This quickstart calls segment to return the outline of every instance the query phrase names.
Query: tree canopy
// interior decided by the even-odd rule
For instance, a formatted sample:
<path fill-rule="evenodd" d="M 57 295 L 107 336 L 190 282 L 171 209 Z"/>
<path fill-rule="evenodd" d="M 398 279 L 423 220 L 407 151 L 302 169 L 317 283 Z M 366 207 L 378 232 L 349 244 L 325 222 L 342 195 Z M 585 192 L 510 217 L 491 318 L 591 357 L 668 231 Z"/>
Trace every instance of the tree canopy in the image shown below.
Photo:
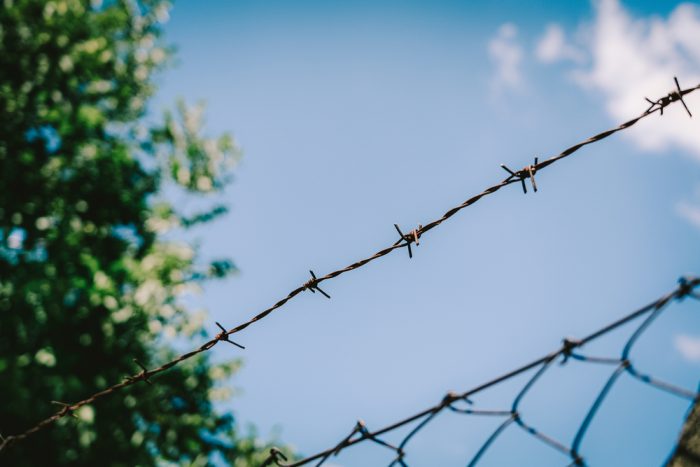
<path fill-rule="evenodd" d="M 133 359 L 148 367 L 166 361 L 206 336 L 203 313 L 191 310 L 191 294 L 207 280 L 225 277 L 235 269 L 227 259 L 204 262 L 183 232 L 226 213 L 226 207 L 214 201 L 229 181 L 239 151 L 231 136 L 205 137 L 203 130 L 203 108 L 182 103 L 161 118 L 155 118 L 148 104 L 155 91 L 154 76 L 169 64 L 172 50 L 163 44 L 161 30 L 170 6 L 163 0 L 55 0 L 4 0 L 0 14 L 0 300 L 0 435 L 19 433 L 59 409 L 49 401 L 77 401 L 140 370 Z M 232 415 L 219 412 L 214 402 L 231 397 L 226 383 L 239 365 L 238 360 L 214 364 L 205 352 L 158 376 L 153 385 L 139 384 L 75 411 L 78 420 L 68 417 L 0 453 L 2 465 L 151 465 L 167 463 L 201 465 L 222 461 L 237 465 L 253 465 L 266 456 L 253 433 L 238 434 Z M 189 198 L 202 210 L 181 209 Z"/>

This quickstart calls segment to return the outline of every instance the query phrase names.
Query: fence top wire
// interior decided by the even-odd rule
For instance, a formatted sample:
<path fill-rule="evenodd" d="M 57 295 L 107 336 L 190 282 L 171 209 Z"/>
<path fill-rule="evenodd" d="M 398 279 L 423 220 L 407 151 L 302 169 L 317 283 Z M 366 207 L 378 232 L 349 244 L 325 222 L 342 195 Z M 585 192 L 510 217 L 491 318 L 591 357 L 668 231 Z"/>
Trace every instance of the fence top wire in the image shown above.
<path fill-rule="evenodd" d="M 220 324 L 216 325 L 222 330 L 210 340 L 199 347 L 153 369 L 149 369 L 136 362 L 142 371 L 126 377 L 122 382 L 114 384 L 80 401 L 69 404 L 64 404 L 60 410 L 22 433 L 0 438 L 0 452 L 11 445 L 26 438 L 51 425 L 60 419 L 73 413 L 76 409 L 130 386 L 144 381 L 151 382 L 150 377 L 161 373 L 198 354 L 209 350 L 220 342 L 227 342 L 238 347 L 244 347 L 228 337 L 243 330 L 254 323 L 263 319 L 305 290 L 319 293 L 330 299 L 330 295 L 320 288 L 320 284 L 348 272 L 359 268 L 400 248 L 406 248 L 410 258 L 413 253 L 412 244 L 418 245 L 421 236 L 441 224 L 460 211 L 508 185 L 520 183 L 524 192 L 528 193 L 525 180 L 529 179 L 534 191 L 537 191 L 535 174 L 556 162 L 569 156 L 585 146 L 602 140 L 634 125 L 641 120 L 658 112 L 663 116 L 663 110 L 674 102 L 681 102 L 688 114 L 692 116 L 684 100 L 684 96 L 700 89 L 700 84 L 683 90 L 675 77 L 676 89 L 664 96 L 655 100 L 645 98 L 650 105 L 642 114 L 616 127 L 590 137 L 541 162 L 536 157 L 534 163 L 519 170 L 512 170 L 503 164 L 502 166 L 508 173 L 508 177 L 468 199 L 444 213 L 441 217 L 405 233 L 395 224 L 399 237 L 392 245 L 383 249 L 364 259 L 355 262 L 345 267 L 318 277 L 310 270 L 311 278 L 302 285 L 294 289 L 283 298 L 245 322 L 227 330 Z"/>
<path fill-rule="evenodd" d="M 468 464 L 474 466 L 500 434 L 510 425 L 514 423 L 529 434 L 570 458 L 572 466 L 586 465 L 580 451 L 580 446 L 591 423 L 601 405 L 619 376 L 626 372 L 639 381 L 675 395 L 695 401 L 700 400 L 700 394 L 667 383 L 639 371 L 629 358 L 632 347 L 671 301 L 691 297 L 700 300 L 700 295 L 692 291 L 700 285 L 700 276 L 679 279 L 679 285 L 672 291 L 643 307 L 628 314 L 581 339 L 565 338 L 557 349 L 537 359 L 461 393 L 448 392 L 437 404 L 373 432 L 368 430 L 362 421 L 358 421 L 353 431 L 334 446 L 297 462 L 283 463 L 278 450 L 273 449 L 263 465 L 276 465 L 286 467 L 297 467 L 316 461 L 319 467 L 331 457 L 356 444 L 368 441 L 380 444 L 394 451 L 396 455 L 390 466 L 398 465 L 405 466 L 405 447 L 412 438 L 440 413 L 446 410 L 469 415 L 500 416 L 507 417 L 486 440 Z M 570 447 L 543 433 L 525 422 L 519 410 L 520 403 L 527 393 L 559 357 L 563 365 L 570 359 L 588 363 L 614 365 L 615 369 L 591 406 L 575 435 Z M 503 410 L 484 410 L 455 407 L 456 402 L 474 406 L 469 397 L 537 368 L 536 372 L 526 383 L 515 397 L 510 408 Z M 588 357 L 575 351 L 581 347 L 645 315 L 647 316 L 626 341 L 619 358 Z M 418 424 L 395 446 L 384 441 L 379 437 L 420 420 Z"/>

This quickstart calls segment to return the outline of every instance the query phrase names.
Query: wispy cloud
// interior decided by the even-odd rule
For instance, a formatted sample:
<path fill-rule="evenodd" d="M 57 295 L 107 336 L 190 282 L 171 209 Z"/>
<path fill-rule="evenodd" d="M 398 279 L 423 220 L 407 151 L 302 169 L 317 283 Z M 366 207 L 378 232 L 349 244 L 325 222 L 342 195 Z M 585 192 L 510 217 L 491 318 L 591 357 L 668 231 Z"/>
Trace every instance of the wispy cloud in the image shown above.
<path fill-rule="evenodd" d="M 521 68 L 524 53 L 522 47 L 518 42 L 517 37 L 518 32 L 516 26 L 511 23 L 505 23 L 499 27 L 495 37 L 490 41 L 488 47 L 489 55 L 495 67 L 495 76 L 494 85 L 496 91 L 501 91 L 505 89 L 520 89 L 523 84 L 523 80 Z"/>
<path fill-rule="evenodd" d="M 676 205 L 676 213 L 692 225 L 699 229 L 700 229 L 700 186 L 698 186 L 695 191 L 695 195 L 693 201 L 683 200 Z"/>
<path fill-rule="evenodd" d="M 700 362 L 700 336 L 697 337 L 685 335 L 677 335 L 674 340 L 675 347 L 685 359 L 694 362 Z"/>
<path fill-rule="evenodd" d="M 558 61 L 570 60 L 579 63 L 583 61 L 585 56 L 583 51 L 569 43 L 566 38 L 562 27 L 557 24 L 549 24 L 544 34 L 539 40 L 535 50 L 535 55 L 541 62 L 548 63 L 552 63 Z"/>
<path fill-rule="evenodd" d="M 682 84 L 689 86 L 700 83 L 700 6 L 688 3 L 679 5 L 665 18 L 656 16 L 635 18 L 616 0 L 598 0 L 594 2 L 595 16 L 592 24 L 579 24 L 579 42 L 575 45 L 569 42 L 558 24 L 548 26 L 537 46 L 536 55 L 543 62 L 573 60 L 574 82 L 583 87 L 601 93 L 606 112 L 617 122 L 638 114 L 647 107 L 642 97 L 659 98 L 673 89 L 672 76 L 678 76 Z M 640 149 L 657 151 L 679 147 L 700 158 L 700 132 L 697 121 L 689 118 L 681 106 L 665 111 L 663 118 L 642 122 L 626 134 Z M 686 96 L 686 102 L 700 114 L 700 97 L 696 95 Z"/>
<path fill-rule="evenodd" d="M 676 210 L 679 215 L 690 223 L 696 227 L 700 229 L 700 205 L 694 205 L 686 201 L 682 201 L 676 206 Z"/>

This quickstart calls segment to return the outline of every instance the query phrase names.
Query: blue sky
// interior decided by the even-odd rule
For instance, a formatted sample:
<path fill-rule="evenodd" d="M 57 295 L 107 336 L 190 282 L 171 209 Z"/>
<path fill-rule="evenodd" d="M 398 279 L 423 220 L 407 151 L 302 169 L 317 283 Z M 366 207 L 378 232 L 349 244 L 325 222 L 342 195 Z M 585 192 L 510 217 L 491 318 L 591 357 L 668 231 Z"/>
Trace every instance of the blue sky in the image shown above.
<path fill-rule="evenodd" d="M 394 222 L 407 230 L 440 216 L 445 210 L 503 179 L 502 162 L 517 169 L 644 111 L 643 96 L 660 97 L 671 89 L 675 74 L 687 87 L 700 83 L 700 7 L 669 2 L 599 2 L 415 2 L 178 2 L 165 29 L 167 40 L 178 45 L 178 66 L 162 75 L 154 110 L 166 107 L 177 97 L 206 100 L 208 132 L 232 131 L 245 153 L 225 198 L 233 210 L 225 219 L 196 232 L 206 256 L 232 256 L 241 272 L 225 282 L 207 287 L 201 299 L 214 319 L 233 328 L 307 280 L 309 268 L 322 275 L 366 256 L 395 241 Z M 333 446 L 361 419 L 376 429 L 437 402 L 448 390 L 463 391 L 555 348 L 563 337 L 584 335 L 672 289 L 678 276 L 700 272 L 700 139 L 699 123 L 677 106 L 626 134 L 587 148 L 538 175 L 539 192 L 524 195 L 516 184 L 470 207 L 424 237 L 410 261 L 403 250 L 323 285 L 333 300 L 306 293 L 236 337 L 246 348 L 243 369 L 232 382 L 241 391 L 226 405 L 243 425 L 253 422 L 263 438 L 277 435 L 305 455 Z M 671 450 L 689 403 L 623 377 L 590 429 L 581 449 L 593 465 L 659 465 Z M 524 414 L 533 425 L 568 443 L 610 369 L 573 365 L 555 368 L 523 403 Z M 697 385 L 700 326 L 696 304 L 674 305 L 640 342 L 635 354 L 641 367 L 689 389 Z M 497 421 L 448 415 L 442 416 L 409 445 L 408 465 L 465 465 Z M 486 454 L 481 465 L 566 465 L 566 458 L 512 427 Z M 337 465 L 382 465 L 392 458 L 378 446 L 350 449 L 332 461 Z M 474 399 L 479 406 L 508 407 L 521 379 Z M 585 350 L 617 355 L 630 327 Z M 234 349 L 215 347 L 215 358 L 230 358 Z M 700 115 L 700 99 L 694 96 L 687 103 Z"/>

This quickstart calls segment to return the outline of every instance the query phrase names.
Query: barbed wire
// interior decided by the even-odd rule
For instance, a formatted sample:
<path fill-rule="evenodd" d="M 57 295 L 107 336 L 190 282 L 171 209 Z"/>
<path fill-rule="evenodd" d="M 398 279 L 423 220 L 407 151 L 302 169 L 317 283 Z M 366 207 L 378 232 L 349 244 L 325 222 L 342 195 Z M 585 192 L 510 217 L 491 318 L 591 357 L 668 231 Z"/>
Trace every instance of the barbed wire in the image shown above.
<path fill-rule="evenodd" d="M 379 444 L 393 451 L 396 456 L 388 466 L 408 466 L 405 460 L 407 443 L 439 414 L 448 410 L 457 413 L 477 416 L 504 417 L 504 421 L 495 429 L 470 460 L 468 467 L 475 466 L 494 442 L 510 425 L 514 424 L 533 437 L 572 460 L 569 466 L 586 466 L 585 461 L 581 453 L 580 447 L 591 423 L 603 402 L 620 376 L 625 373 L 637 380 L 668 393 L 697 402 L 700 398 L 700 394 L 674 385 L 651 376 L 639 370 L 629 357 L 635 343 L 672 301 L 690 297 L 700 300 L 700 296 L 692 291 L 700 285 L 700 277 L 680 279 L 677 288 L 653 302 L 627 315 L 581 339 L 566 338 L 558 348 L 544 356 L 462 393 L 448 393 L 435 405 L 371 433 L 362 421 L 358 421 L 354 429 L 335 446 L 296 462 L 288 463 L 279 450 L 273 448 L 262 466 L 275 465 L 283 467 L 298 467 L 317 461 L 316 467 L 323 465 L 329 458 L 352 446 L 369 441 Z M 564 365 L 570 360 L 593 364 L 612 365 L 614 370 L 598 394 L 580 425 L 570 445 L 565 444 L 526 423 L 518 407 L 526 395 L 558 358 L 562 358 L 559 364 Z M 498 410 L 486 409 L 474 409 L 474 402 L 468 398 L 532 370 L 536 370 L 514 398 L 510 408 Z M 645 315 L 647 315 L 626 341 L 619 358 L 585 356 L 575 351 L 581 347 Z M 416 422 L 416 426 L 396 445 L 391 444 L 379 437 Z M 455 404 L 465 405 L 470 408 L 459 407 Z"/>
<path fill-rule="evenodd" d="M 618 126 L 595 135 L 566 149 L 560 153 L 540 162 L 536 157 L 534 163 L 516 171 L 501 165 L 510 174 L 507 178 L 475 195 L 444 213 L 441 217 L 404 234 L 398 225 L 393 224 L 400 237 L 390 246 L 378 251 L 372 255 L 342 268 L 318 277 L 310 270 L 311 278 L 302 285 L 294 289 L 283 298 L 245 322 L 227 330 L 220 323 L 216 323 L 221 330 L 215 337 L 199 347 L 155 368 L 149 370 L 139 362 L 134 362 L 142 369 L 138 373 L 125 377 L 123 381 L 112 385 L 80 401 L 72 403 L 61 403 L 61 410 L 21 433 L 0 438 L 0 452 L 11 445 L 22 440 L 51 425 L 60 419 L 71 414 L 77 409 L 132 385 L 145 381 L 150 383 L 150 377 L 161 373 L 186 360 L 211 349 L 220 342 L 227 342 L 237 347 L 245 348 L 228 337 L 245 329 L 254 323 L 263 319 L 304 291 L 319 292 L 330 300 L 330 296 L 318 286 L 323 283 L 350 271 L 358 269 L 400 248 L 407 248 L 410 259 L 413 254 L 411 244 L 419 245 L 419 239 L 427 232 L 440 225 L 460 211 L 477 202 L 484 197 L 492 194 L 504 187 L 518 182 L 527 194 L 525 181 L 529 178 L 534 191 L 537 191 L 535 174 L 554 163 L 571 155 L 585 146 L 602 140 L 634 125 L 639 121 L 657 112 L 663 115 L 663 109 L 675 102 L 680 102 L 692 117 L 682 97 L 700 89 L 700 84 L 683 90 L 675 77 L 676 89 L 664 96 L 655 100 L 644 98 L 651 104 L 642 114 Z"/>

